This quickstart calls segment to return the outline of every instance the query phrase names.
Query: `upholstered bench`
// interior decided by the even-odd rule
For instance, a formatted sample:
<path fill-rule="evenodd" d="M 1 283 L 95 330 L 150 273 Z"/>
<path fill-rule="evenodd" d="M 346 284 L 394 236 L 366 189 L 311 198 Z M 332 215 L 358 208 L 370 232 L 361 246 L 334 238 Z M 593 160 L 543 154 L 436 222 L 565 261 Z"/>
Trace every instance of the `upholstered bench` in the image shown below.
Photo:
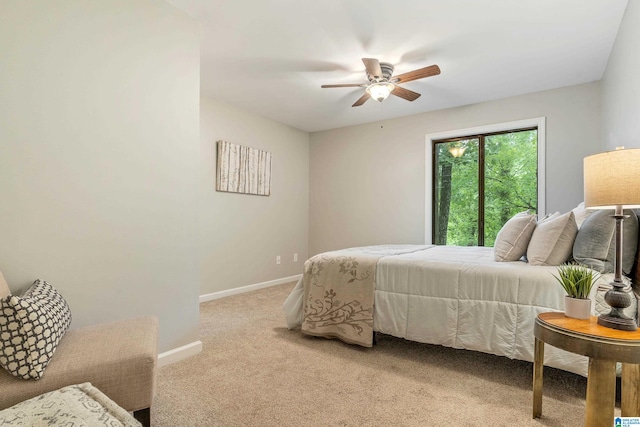
<path fill-rule="evenodd" d="M 133 413 L 136 419 L 146 426 L 150 426 L 150 408 L 154 397 L 156 378 L 158 322 L 152 315 L 102 324 L 66 331 L 41 378 L 36 380 L 26 380 L 12 375 L 0 367 L 0 409 L 4 409 L 30 398 L 71 385 L 89 382 L 125 410 Z M 0 271 L 0 300 L 11 293 Z"/>
<path fill-rule="evenodd" d="M 40 395 L 0 411 L 0 426 L 14 427 L 65 426 L 98 426 L 121 427 L 141 427 L 140 423 L 126 411 L 89 383 L 74 385 Z"/>

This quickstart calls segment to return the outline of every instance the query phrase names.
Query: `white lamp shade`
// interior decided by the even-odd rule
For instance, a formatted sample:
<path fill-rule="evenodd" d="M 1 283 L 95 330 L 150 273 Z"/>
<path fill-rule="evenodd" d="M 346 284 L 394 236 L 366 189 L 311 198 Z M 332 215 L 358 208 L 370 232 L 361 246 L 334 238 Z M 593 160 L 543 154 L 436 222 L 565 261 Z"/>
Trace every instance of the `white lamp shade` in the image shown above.
<path fill-rule="evenodd" d="M 621 149 L 584 157 L 584 197 L 585 207 L 593 209 L 613 209 L 617 206 L 622 206 L 626 208 L 640 208 L 640 149 Z"/>

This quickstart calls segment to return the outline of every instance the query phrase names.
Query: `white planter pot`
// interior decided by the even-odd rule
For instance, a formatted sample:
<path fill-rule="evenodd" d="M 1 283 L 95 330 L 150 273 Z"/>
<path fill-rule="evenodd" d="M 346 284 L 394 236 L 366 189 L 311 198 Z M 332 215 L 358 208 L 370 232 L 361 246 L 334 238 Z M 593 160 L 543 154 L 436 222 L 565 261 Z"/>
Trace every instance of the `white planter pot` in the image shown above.
<path fill-rule="evenodd" d="M 589 319 L 591 314 L 591 299 L 581 299 L 565 296 L 565 316 L 580 319 Z"/>

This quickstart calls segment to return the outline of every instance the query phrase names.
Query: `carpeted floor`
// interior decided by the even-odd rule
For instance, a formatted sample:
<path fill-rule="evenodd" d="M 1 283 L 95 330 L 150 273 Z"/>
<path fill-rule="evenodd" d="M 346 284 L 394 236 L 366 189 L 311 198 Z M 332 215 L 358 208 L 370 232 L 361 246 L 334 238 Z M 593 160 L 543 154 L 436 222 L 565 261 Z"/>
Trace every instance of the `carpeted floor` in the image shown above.
<path fill-rule="evenodd" d="M 195 426 L 510 426 L 579 426 L 583 424 L 586 384 L 584 377 L 545 367 L 543 407 L 543 417 L 537 420 L 532 420 L 532 364 L 487 354 L 416 343 L 378 334 L 378 344 L 369 349 L 348 345 L 338 341 L 304 336 L 298 330 L 287 330 L 281 306 L 294 284 L 289 283 L 201 304 L 201 339 L 205 348 L 201 354 L 160 369 L 157 394 L 152 413 L 152 425 L 156 427 Z"/>

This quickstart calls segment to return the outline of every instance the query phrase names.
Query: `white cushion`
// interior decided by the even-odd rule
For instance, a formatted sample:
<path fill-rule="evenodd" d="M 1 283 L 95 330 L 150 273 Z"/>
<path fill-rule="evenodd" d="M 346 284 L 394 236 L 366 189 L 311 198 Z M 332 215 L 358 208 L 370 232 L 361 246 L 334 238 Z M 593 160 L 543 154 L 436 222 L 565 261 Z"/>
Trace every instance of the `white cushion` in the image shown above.
<path fill-rule="evenodd" d="M 560 216 L 561 215 L 560 212 L 556 211 L 556 212 L 549 214 L 548 214 L 543 218 L 538 220 L 538 224 L 539 223 L 549 220 L 554 219 Z"/>
<path fill-rule="evenodd" d="M 0 411 L 0 426 L 90 426 L 133 427 L 142 426 L 134 417 L 90 383 L 86 382 L 80 384 L 67 386 L 32 398 Z M 42 389 L 47 389 L 45 385 Z"/>
<path fill-rule="evenodd" d="M 577 206 L 572 211 L 574 214 L 577 227 L 578 227 L 579 230 L 580 228 L 584 222 L 589 216 L 593 211 L 593 210 L 586 209 L 584 205 L 584 202 L 582 202 Z"/>
<path fill-rule="evenodd" d="M 526 252 L 529 241 L 536 226 L 536 216 L 527 211 L 516 214 L 510 219 L 504 225 L 498 233 L 494 246 L 494 255 L 496 261 L 503 262 L 516 261 L 520 259 Z"/>
<path fill-rule="evenodd" d="M 557 217 L 540 222 L 534 231 L 529 243 L 527 251 L 527 258 L 529 263 L 533 265 L 544 265 L 551 266 L 560 265 L 568 260 L 572 253 L 573 246 L 578 230 L 573 212 L 568 212 Z"/>

